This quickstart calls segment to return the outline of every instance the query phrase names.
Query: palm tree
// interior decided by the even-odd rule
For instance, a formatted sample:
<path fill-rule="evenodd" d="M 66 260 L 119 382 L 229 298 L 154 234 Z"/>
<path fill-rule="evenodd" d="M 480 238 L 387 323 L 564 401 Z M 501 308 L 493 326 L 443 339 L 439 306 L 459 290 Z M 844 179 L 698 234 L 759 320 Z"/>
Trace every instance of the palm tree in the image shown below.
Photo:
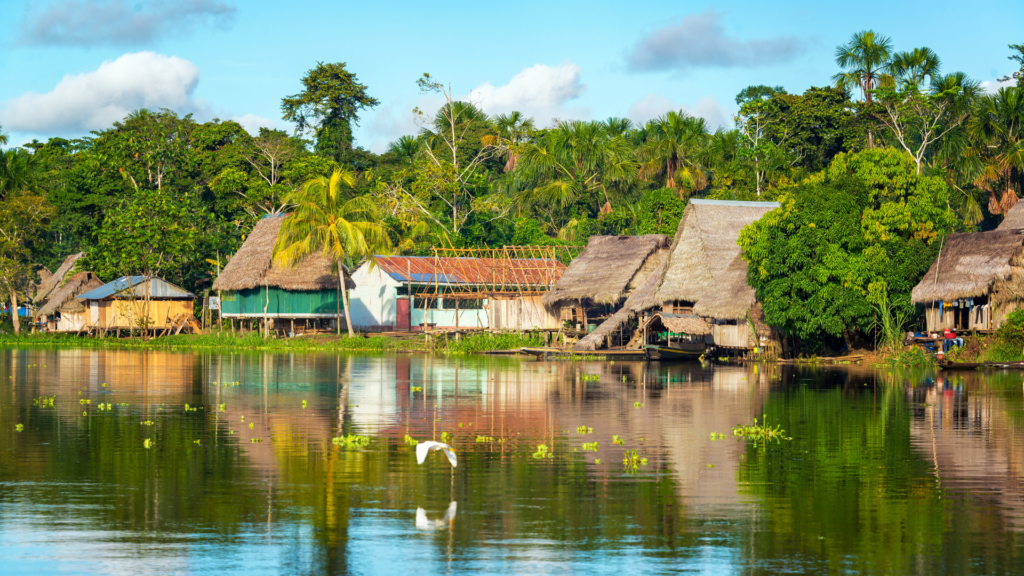
<path fill-rule="evenodd" d="M 275 247 L 275 260 L 285 267 L 291 267 L 309 255 L 319 252 L 331 260 L 338 276 L 349 337 L 354 335 L 350 315 L 349 302 L 343 269 L 345 260 L 356 260 L 366 257 L 372 260 L 373 255 L 390 250 L 390 242 L 372 201 L 367 196 L 353 197 L 352 192 L 356 178 L 353 172 L 345 168 L 335 170 L 329 178 L 319 177 L 309 180 L 301 187 L 286 196 L 286 201 L 294 207 L 282 224 Z M 337 329 L 340 335 L 340 316 Z"/>
<path fill-rule="evenodd" d="M 407 163 L 411 163 L 416 154 L 419 150 L 420 142 L 416 137 L 409 135 L 405 135 L 396 140 L 388 144 L 387 153 L 393 154 L 401 161 Z"/>
<path fill-rule="evenodd" d="M 990 193 L 989 210 L 994 214 L 1004 213 L 1017 202 L 1016 188 L 1024 178 L 1024 89 L 1008 87 L 999 90 L 996 94 L 981 96 L 976 101 L 972 116 L 968 122 L 968 132 L 975 144 L 964 153 L 977 160 L 978 169 L 975 184 Z"/>
<path fill-rule="evenodd" d="M 614 137 L 627 137 L 634 126 L 632 121 L 626 118 L 610 117 L 604 121 L 605 129 L 609 136 Z"/>
<path fill-rule="evenodd" d="M 570 121 L 558 123 L 539 143 L 528 143 L 522 149 L 519 161 L 525 177 L 538 184 L 520 193 L 520 199 L 529 204 L 566 207 L 580 201 L 589 202 L 594 194 L 600 193 L 605 200 L 606 208 L 610 209 L 609 188 L 629 182 L 636 173 L 637 165 L 633 158 L 632 147 L 624 137 L 608 137 L 605 124 L 593 121 Z M 601 210 L 598 197 L 593 198 L 595 213 Z"/>
<path fill-rule="evenodd" d="M 707 122 L 702 118 L 691 116 L 682 111 L 671 111 L 649 122 L 646 127 L 646 140 L 637 151 L 637 156 L 640 163 L 639 175 L 641 179 L 651 180 L 661 177 L 665 177 L 665 186 L 672 189 L 682 198 L 682 189 L 697 190 L 706 187 L 707 179 L 704 166 L 697 159 L 703 152 L 710 138 Z"/>
<path fill-rule="evenodd" d="M 855 33 L 847 44 L 837 47 L 835 55 L 837 64 L 846 71 L 833 75 L 833 80 L 839 88 L 848 89 L 852 86 L 856 86 L 860 89 L 862 96 L 868 104 L 872 103 L 872 90 L 880 86 L 891 86 L 894 78 L 889 74 L 892 46 L 891 40 L 887 37 L 870 30 Z"/>
<path fill-rule="evenodd" d="M 36 191 L 39 176 L 43 169 L 41 161 L 33 154 L 21 148 L 8 149 L 0 152 L 0 199 L 12 193 L 27 190 Z"/>
<path fill-rule="evenodd" d="M 6 145 L 9 141 L 7 133 L 4 133 L 2 129 L 2 125 L 0 125 L 0 145 Z"/>
<path fill-rule="evenodd" d="M 497 138 L 493 140 L 495 144 L 505 149 L 506 156 L 505 173 L 515 170 L 518 159 L 518 149 L 532 134 L 536 130 L 534 119 L 526 116 L 518 111 L 514 111 L 509 114 L 494 115 L 491 119 L 497 133 Z"/>
<path fill-rule="evenodd" d="M 916 48 L 911 51 L 900 52 L 893 55 L 890 66 L 890 71 L 892 75 L 906 86 L 915 89 L 919 89 L 926 78 L 931 81 L 941 72 L 941 61 L 936 53 L 929 48 Z"/>

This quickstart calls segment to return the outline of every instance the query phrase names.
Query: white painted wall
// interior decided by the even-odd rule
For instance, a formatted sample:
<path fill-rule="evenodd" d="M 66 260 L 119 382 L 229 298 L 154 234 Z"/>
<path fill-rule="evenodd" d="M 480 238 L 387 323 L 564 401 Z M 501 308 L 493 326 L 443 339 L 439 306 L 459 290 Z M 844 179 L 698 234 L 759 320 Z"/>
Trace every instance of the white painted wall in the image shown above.
<path fill-rule="evenodd" d="M 376 267 L 371 271 L 368 263 L 364 263 L 353 272 L 351 276 L 357 287 L 349 291 L 349 302 L 353 326 L 355 330 L 366 331 L 392 329 L 397 325 L 397 288 L 402 284 L 385 273 L 381 269 Z"/>

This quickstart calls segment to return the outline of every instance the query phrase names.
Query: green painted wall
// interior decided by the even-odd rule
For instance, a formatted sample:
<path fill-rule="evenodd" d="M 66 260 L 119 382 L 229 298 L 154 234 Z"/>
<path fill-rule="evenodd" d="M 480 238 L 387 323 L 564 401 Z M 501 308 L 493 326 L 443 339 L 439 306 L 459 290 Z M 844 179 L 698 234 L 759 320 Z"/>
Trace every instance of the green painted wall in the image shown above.
<path fill-rule="evenodd" d="M 272 287 L 269 290 L 269 304 L 267 311 L 268 316 L 313 315 L 321 315 L 325 317 L 334 317 L 340 304 L 337 291 L 333 290 L 311 291 L 289 291 Z M 264 314 L 264 307 L 267 302 L 267 288 L 257 288 L 235 292 L 223 292 L 222 297 L 222 312 L 226 315 L 246 315 L 260 317 Z"/>

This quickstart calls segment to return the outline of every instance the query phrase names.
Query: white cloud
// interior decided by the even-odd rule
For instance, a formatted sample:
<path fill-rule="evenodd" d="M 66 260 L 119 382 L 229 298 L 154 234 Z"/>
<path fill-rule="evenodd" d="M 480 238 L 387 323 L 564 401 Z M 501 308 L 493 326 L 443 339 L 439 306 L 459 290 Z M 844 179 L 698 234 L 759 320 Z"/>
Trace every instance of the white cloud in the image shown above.
<path fill-rule="evenodd" d="M 727 36 L 722 23 L 722 14 L 713 10 L 698 14 L 687 15 L 678 22 L 655 30 L 640 40 L 627 57 L 628 67 L 635 71 L 647 71 L 670 70 L 682 71 L 698 67 L 749 68 L 785 63 L 799 55 L 804 49 L 804 43 L 794 36 L 780 36 L 776 38 L 744 40 Z"/>
<path fill-rule="evenodd" d="M 0 104 L 0 122 L 11 131 L 38 133 L 55 133 L 82 132 L 106 128 L 132 111 L 141 108 L 166 108 L 184 113 L 206 110 L 206 104 L 191 97 L 200 79 L 199 68 L 189 61 L 178 57 L 144 52 L 123 55 L 115 60 L 102 63 L 97 70 L 76 75 L 66 75 L 51 92 L 43 94 L 29 92 Z"/>
<path fill-rule="evenodd" d="M 1016 79 L 1012 78 L 1009 78 L 1003 81 L 997 80 L 988 80 L 980 82 L 980 86 L 984 93 L 989 94 L 997 93 L 1000 88 L 1016 86 Z"/>
<path fill-rule="evenodd" d="M 440 108 L 444 101 L 440 96 L 429 95 L 400 101 L 392 101 L 379 106 L 370 120 L 364 123 L 366 133 L 369 141 L 368 149 L 378 154 L 386 151 L 388 144 L 404 135 L 418 135 L 420 128 L 414 121 L 413 109 L 418 108 L 428 113 L 432 113 Z"/>
<path fill-rule="evenodd" d="M 690 115 L 704 118 L 712 131 L 720 127 L 728 127 L 732 124 L 730 112 L 723 105 L 710 95 L 702 98 L 693 106 L 675 102 L 669 98 L 656 94 L 651 94 L 631 104 L 627 117 L 635 122 L 642 124 L 669 111 L 676 110 L 682 110 Z"/>
<path fill-rule="evenodd" d="M 590 116 L 590 109 L 583 107 L 567 107 L 568 103 L 579 98 L 586 91 L 586 85 L 580 80 L 581 68 L 574 63 L 566 61 L 555 67 L 539 64 L 525 69 L 514 76 L 507 84 L 495 87 L 487 81 L 475 88 L 467 98 L 472 101 L 489 114 L 507 113 L 516 110 L 533 117 L 538 126 L 546 126 L 553 118 L 566 119 L 582 119 Z"/>
<path fill-rule="evenodd" d="M 237 11 L 232 4 L 215 0 L 54 0 L 45 4 L 31 5 L 20 25 L 19 43 L 25 45 L 91 46 L 98 45 L 137 45 L 146 44 L 159 37 L 179 33 L 186 33 L 208 24 L 218 27 L 225 27 L 231 23 Z"/>
<path fill-rule="evenodd" d="M 266 118 L 252 113 L 238 116 L 230 116 L 230 120 L 234 121 L 241 125 L 248 133 L 255 136 L 259 135 L 260 128 L 279 129 L 279 123 L 275 120 Z"/>

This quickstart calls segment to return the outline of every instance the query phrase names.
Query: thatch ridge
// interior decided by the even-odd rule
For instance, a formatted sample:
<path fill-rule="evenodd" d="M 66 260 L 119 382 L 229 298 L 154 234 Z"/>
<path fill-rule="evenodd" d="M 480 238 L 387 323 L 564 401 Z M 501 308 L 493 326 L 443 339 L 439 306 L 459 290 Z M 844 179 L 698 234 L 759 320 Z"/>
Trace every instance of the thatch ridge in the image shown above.
<path fill-rule="evenodd" d="M 644 326 L 648 326 L 653 323 L 656 319 L 664 326 L 672 332 L 701 336 L 708 335 L 712 331 L 710 325 L 698 316 L 690 314 L 678 314 L 662 312 L 657 312 L 650 317 L 645 321 Z"/>
<path fill-rule="evenodd" d="M 669 245 L 669 238 L 663 235 L 650 234 L 641 236 L 597 236 L 591 237 L 586 248 L 569 266 L 555 285 L 543 298 L 544 304 L 550 306 L 569 301 L 591 300 L 594 304 L 614 304 L 618 302 L 650 255 Z"/>
<path fill-rule="evenodd" d="M 75 274 L 60 288 L 52 292 L 47 302 L 38 312 L 37 316 L 48 316 L 58 311 L 67 312 L 82 312 L 87 308 L 76 296 L 105 285 L 94 273 L 86 271 Z"/>
<path fill-rule="evenodd" d="M 286 216 L 272 215 L 263 218 L 258 222 L 236 254 L 232 257 L 213 284 L 213 289 L 221 291 L 236 291 L 266 286 L 296 291 L 337 290 L 339 285 L 336 274 L 331 273 L 332 261 L 320 253 L 312 254 L 291 268 L 286 269 L 273 262 L 274 248 L 280 228 Z M 347 288 L 355 288 L 355 284 L 348 275 L 348 271 L 343 269 Z"/>
<path fill-rule="evenodd" d="M 1003 220 L 997 228 L 997 230 L 1001 230 L 1024 229 L 1024 202 L 1017 202 L 1010 210 L 1005 213 Z"/>
<path fill-rule="evenodd" d="M 743 259 L 741 255 L 737 255 L 729 265 L 713 282 L 713 286 L 701 294 L 693 308 L 693 312 L 699 316 L 727 320 L 744 320 L 756 301 L 756 292 L 747 282 L 748 263 Z"/>
<path fill-rule="evenodd" d="M 54 290 L 61 286 L 64 281 L 66 276 L 70 273 L 77 261 L 85 256 L 85 252 L 80 252 L 68 256 L 57 270 L 56 272 L 42 280 L 31 302 L 38 304 L 46 300 Z"/>
<path fill-rule="evenodd" d="M 714 285 L 715 278 L 723 272 L 740 252 L 738 241 L 740 231 L 780 205 L 775 202 L 743 202 L 692 200 L 686 207 L 670 250 L 668 264 L 655 298 L 659 304 L 674 301 L 696 302 L 702 294 Z"/>
<path fill-rule="evenodd" d="M 1024 241 L 1024 231 L 1011 229 L 974 233 L 952 233 L 946 236 L 936 260 L 920 282 L 912 291 L 912 303 L 919 304 L 982 296 L 989 293 L 994 283 L 1009 281 L 1014 277 L 1012 268 L 1017 267 Z"/>

